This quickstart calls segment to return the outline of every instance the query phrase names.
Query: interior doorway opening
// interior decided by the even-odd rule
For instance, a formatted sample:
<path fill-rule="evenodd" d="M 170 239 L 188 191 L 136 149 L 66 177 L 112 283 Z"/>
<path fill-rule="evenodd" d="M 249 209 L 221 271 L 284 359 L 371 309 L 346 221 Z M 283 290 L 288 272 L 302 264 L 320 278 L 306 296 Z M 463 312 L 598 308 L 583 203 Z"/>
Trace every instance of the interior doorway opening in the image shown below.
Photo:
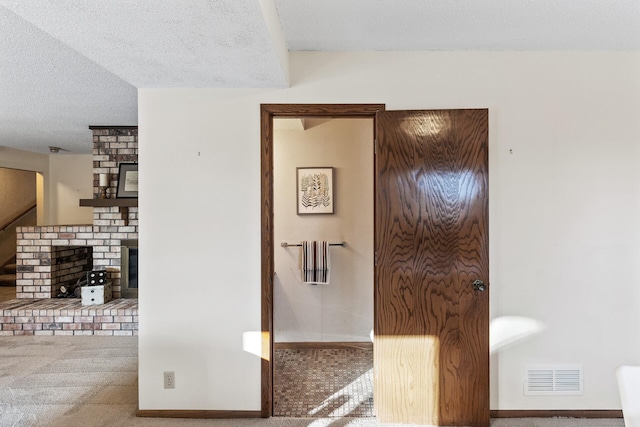
<path fill-rule="evenodd" d="M 295 417 L 373 417 L 373 327 L 374 141 L 374 120 L 370 118 L 306 118 L 275 118 L 273 145 L 274 167 L 274 260 L 275 270 L 273 290 L 274 335 L 274 393 L 273 415 Z M 321 257 L 326 261 L 321 270 L 305 264 L 302 242 L 312 245 L 316 242 L 327 242 Z M 317 204 L 303 198 L 316 192 L 316 185 L 323 184 L 322 177 L 327 178 L 327 188 L 321 187 L 322 197 Z M 307 179 L 309 183 L 304 192 L 300 187 Z"/>
<path fill-rule="evenodd" d="M 299 104 L 294 105 L 278 104 L 262 104 L 261 109 L 261 164 L 262 186 L 261 196 L 263 208 L 261 220 L 262 238 L 262 335 L 268 338 L 263 343 L 263 353 L 269 356 L 262 361 L 262 417 L 271 417 L 274 413 L 274 340 L 274 284 L 276 272 L 275 268 L 274 255 L 275 248 L 282 243 L 274 241 L 274 118 L 366 118 L 373 119 L 377 111 L 384 110 L 384 104 L 334 105 Z"/>

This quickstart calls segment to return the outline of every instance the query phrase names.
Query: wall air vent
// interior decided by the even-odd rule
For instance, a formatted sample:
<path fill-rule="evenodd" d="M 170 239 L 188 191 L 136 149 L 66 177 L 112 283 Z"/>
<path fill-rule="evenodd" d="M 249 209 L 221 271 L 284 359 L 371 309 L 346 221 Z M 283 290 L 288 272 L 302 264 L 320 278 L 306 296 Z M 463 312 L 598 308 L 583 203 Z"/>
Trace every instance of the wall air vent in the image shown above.
<path fill-rule="evenodd" d="M 524 367 L 524 395 L 532 396 L 539 395 L 583 395 L 583 369 L 581 365 L 530 365 Z"/>

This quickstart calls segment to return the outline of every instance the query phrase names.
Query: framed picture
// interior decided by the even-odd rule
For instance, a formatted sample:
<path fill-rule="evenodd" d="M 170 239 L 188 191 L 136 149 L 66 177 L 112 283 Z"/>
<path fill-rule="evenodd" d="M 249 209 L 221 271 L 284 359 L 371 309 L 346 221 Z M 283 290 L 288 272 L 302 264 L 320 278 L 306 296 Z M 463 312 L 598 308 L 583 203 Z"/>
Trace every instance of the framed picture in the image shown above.
<path fill-rule="evenodd" d="M 299 167 L 296 169 L 297 175 L 297 185 L 296 189 L 297 195 L 297 215 L 310 214 L 334 214 L 334 167 Z"/>
<path fill-rule="evenodd" d="M 138 198 L 138 163 L 120 163 L 119 168 L 118 182 L 116 198 Z"/>

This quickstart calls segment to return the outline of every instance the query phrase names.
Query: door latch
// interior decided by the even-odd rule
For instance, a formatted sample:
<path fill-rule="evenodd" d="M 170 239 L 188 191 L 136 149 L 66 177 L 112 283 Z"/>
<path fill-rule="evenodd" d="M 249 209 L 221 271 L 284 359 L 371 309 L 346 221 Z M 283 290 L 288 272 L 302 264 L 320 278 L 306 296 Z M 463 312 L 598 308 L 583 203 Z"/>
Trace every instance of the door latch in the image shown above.
<path fill-rule="evenodd" d="M 474 290 L 483 292 L 486 290 L 486 286 L 484 282 L 481 280 L 477 279 L 473 281 L 472 284 Z"/>

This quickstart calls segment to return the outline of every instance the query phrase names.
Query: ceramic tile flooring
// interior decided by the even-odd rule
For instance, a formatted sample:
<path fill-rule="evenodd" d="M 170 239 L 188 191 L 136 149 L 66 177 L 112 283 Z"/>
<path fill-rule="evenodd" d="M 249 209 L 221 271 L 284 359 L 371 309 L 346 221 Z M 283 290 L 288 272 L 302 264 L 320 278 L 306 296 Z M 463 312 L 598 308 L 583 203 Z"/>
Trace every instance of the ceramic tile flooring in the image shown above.
<path fill-rule="evenodd" d="M 274 416 L 299 417 L 373 417 L 373 353 L 371 348 L 330 348 L 324 349 L 310 348 L 279 349 L 275 348 L 274 353 Z"/>

